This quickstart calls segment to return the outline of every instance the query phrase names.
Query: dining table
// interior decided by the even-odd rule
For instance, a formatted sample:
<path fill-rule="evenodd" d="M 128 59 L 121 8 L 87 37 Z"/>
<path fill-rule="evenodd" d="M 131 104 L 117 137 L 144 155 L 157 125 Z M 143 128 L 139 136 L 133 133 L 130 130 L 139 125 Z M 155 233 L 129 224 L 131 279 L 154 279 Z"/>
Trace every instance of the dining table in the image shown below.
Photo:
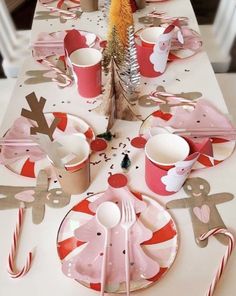
<path fill-rule="evenodd" d="M 205 296 L 228 247 L 213 237 L 209 237 L 208 246 L 200 248 L 195 241 L 191 217 L 187 208 L 165 209 L 167 202 L 189 197 L 182 187 L 176 194 L 165 196 L 157 194 L 150 190 L 145 181 L 145 155 L 143 149 L 137 149 L 131 145 L 131 140 L 139 135 L 143 122 L 153 112 L 157 110 L 157 106 L 145 107 L 134 101 L 133 106 L 140 119 L 136 121 L 116 119 L 110 133 L 115 135 L 104 152 L 94 152 L 90 157 L 91 182 L 89 188 L 81 194 L 72 195 L 69 203 L 59 209 L 46 206 L 43 222 L 36 224 L 32 222 L 31 208 L 25 210 L 23 227 L 20 236 L 16 266 L 23 266 L 29 251 L 33 253 L 32 265 L 26 276 L 12 279 L 7 272 L 8 257 L 12 244 L 12 237 L 16 222 L 18 208 L 1 210 L 2 193 L 0 188 L 0 238 L 1 242 L 0 259 L 0 295 L 17 295 L 22 296 L 39 295 L 50 296 L 54 294 L 58 296 L 88 296 L 99 295 L 99 291 L 86 287 L 72 278 L 67 277 L 62 271 L 62 264 L 58 254 L 58 232 L 65 216 L 75 205 L 96 193 L 102 192 L 108 188 L 107 179 L 113 174 L 121 173 L 126 175 L 129 189 L 142 194 L 161 205 L 171 216 L 176 226 L 176 248 L 173 262 L 164 276 L 147 286 L 132 292 L 132 295 L 149 296 L 159 295 L 168 296 Z M 9 131 L 16 119 L 20 117 L 22 108 L 29 109 L 26 98 L 30 94 L 35 93 L 36 97 L 47 99 L 43 112 L 50 113 L 63 112 L 73 117 L 78 117 L 87 123 L 98 136 L 106 131 L 107 117 L 93 111 L 102 101 L 102 95 L 92 99 L 83 98 L 78 94 L 76 83 L 66 87 L 59 87 L 57 83 L 51 79 L 44 81 L 38 76 L 33 80 L 35 73 L 44 73 L 47 69 L 44 65 L 36 61 L 34 56 L 30 55 L 25 61 L 20 72 L 0 129 L 2 137 Z M 166 71 L 160 76 L 153 78 L 141 76 L 139 96 L 147 95 L 156 90 L 157 86 L 162 86 L 166 92 L 174 94 L 184 92 L 197 92 L 227 118 L 231 118 L 208 57 L 204 47 L 195 54 L 186 59 L 178 59 L 168 64 Z M 102 40 L 107 40 L 108 20 L 108 12 L 104 7 L 104 1 L 99 0 L 99 10 L 92 12 L 84 12 L 77 18 L 61 19 L 60 12 L 50 12 L 47 6 L 54 5 L 57 1 L 44 5 L 38 0 L 36 7 L 31 32 L 31 47 L 36 42 L 39 34 L 59 32 L 75 29 L 93 33 Z M 233 146 L 231 155 L 218 164 L 192 171 L 189 178 L 202 178 L 210 184 L 209 197 L 226 192 L 234 196 L 230 201 L 217 204 L 217 209 L 228 230 L 236 237 L 236 189 L 235 182 L 236 154 Z M 133 13 L 135 32 L 145 26 L 138 20 L 154 11 L 163 13 L 174 18 L 183 17 L 188 18 L 188 27 L 200 34 L 198 24 L 190 0 L 167 0 L 165 1 L 146 1 L 146 7 Z M 22 186 L 31 188 L 36 186 L 36 178 L 22 172 L 26 165 L 20 161 L 13 167 L 5 164 L 3 159 L 0 168 L 0 186 Z M 234 250 L 214 292 L 214 296 L 233 296 L 236 292 L 235 276 L 236 272 L 236 254 Z M 132 163 L 126 171 L 121 167 L 121 162 L 126 153 Z M 53 176 L 50 180 L 50 188 L 57 188 L 58 182 Z M 36 175 L 40 168 L 34 167 Z M 116 295 L 115 291 L 111 291 L 110 295 Z M 159 248 L 165 248 L 164 242 Z"/>

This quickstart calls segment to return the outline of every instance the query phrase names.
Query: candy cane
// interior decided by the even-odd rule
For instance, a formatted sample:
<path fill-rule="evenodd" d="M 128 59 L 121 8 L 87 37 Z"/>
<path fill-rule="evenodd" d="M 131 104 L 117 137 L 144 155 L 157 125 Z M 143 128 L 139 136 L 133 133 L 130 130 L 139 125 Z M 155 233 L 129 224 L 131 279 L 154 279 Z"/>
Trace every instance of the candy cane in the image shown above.
<path fill-rule="evenodd" d="M 58 8 L 49 6 L 45 4 L 43 4 L 43 6 L 50 10 L 52 13 L 59 12 L 65 15 L 67 15 L 67 17 L 65 18 L 69 19 L 73 19 L 77 17 L 76 13 L 71 12 L 67 10 L 65 10 Z"/>
<path fill-rule="evenodd" d="M 64 10 L 59 7 L 53 7 L 46 4 L 42 2 L 41 3 L 42 5 L 48 9 L 53 13 L 58 12 L 62 14 L 64 19 L 68 19 L 67 20 L 71 19 L 75 19 L 77 18 L 77 14 L 73 12 L 69 11 L 70 10 L 79 10 L 77 9 L 81 6 L 78 5 L 74 7 L 70 8 L 67 9 L 69 10 Z"/>
<path fill-rule="evenodd" d="M 155 10 L 153 11 L 149 13 L 148 12 L 148 16 L 153 17 L 157 17 L 158 18 L 163 17 L 166 13 L 163 11 L 157 11 Z"/>
<path fill-rule="evenodd" d="M 15 264 L 15 259 L 17 254 L 17 250 L 19 239 L 23 221 L 25 208 L 19 208 L 18 215 L 18 219 L 14 233 L 13 237 L 13 241 L 9 255 L 8 260 L 8 271 L 9 275 L 13 278 L 19 278 L 24 276 L 30 270 L 32 262 L 32 252 L 29 253 L 27 257 L 26 262 L 23 268 L 19 271 L 16 269 Z"/>
<path fill-rule="evenodd" d="M 171 97 L 172 99 L 176 99 L 180 101 L 181 102 L 189 102 L 189 100 L 175 95 L 170 93 L 157 91 L 153 91 L 149 96 L 150 98 L 156 100 L 154 99 L 159 99 L 158 96 L 169 97 L 167 98 Z"/>
<path fill-rule="evenodd" d="M 235 245 L 235 241 L 234 237 L 227 229 L 221 228 L 215 228 L 200 236 L 200 239 L 201 241 L 206 239 L 211 236 L 213 236 L 217 234 L 222 234 L 226 235 L 229 239 L 229 241 L 227 249 L 225 254 L 221 261 L 220 265 L 218 269 L 206 295 L 207 296 L 212 296 L 217 285 L 223 273 L 227 263 Z"/>
<path fill-rule="evenodd" d="M 63 82 L 59 82 L 56 78 L 52 78 L 52 81 L 57 82 L 58 86 L 62 87 L 63 88 L 71 85 L 72 83 L 72 79 L 68 76 L 65 74 L 52 63 L 45 59 L 41 59 L 37 61 L 40 63 L 48 67 L 65 79 L 65 80 L 64 84 Z"/>

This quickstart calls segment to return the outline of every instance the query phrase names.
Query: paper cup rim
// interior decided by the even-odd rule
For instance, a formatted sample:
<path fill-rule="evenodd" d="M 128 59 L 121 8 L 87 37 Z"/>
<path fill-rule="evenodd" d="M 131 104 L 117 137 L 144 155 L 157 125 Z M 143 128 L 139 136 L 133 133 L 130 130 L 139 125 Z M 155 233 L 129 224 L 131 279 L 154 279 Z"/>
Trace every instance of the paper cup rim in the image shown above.
<path fill-rule="evenodd" d="M 102 54 L 99 50 L 94 48 L 87 47 L 85 48 L 81 48 L 74 51 L 69 55 L 70 60 L 71 64 L 78 67 L 85 68 L 91 67 L 101 62 L 102 58 Z M 96 52 L 98 54 L 97 59 L 97 61 L 93 63 L 84 65 L 82 64 L 76 63 L 72 61 L 73 56 L 74 54 L 80 52 L 78 51 L 82 52 L 87 51 L 91 51 L 89 52 L 93 51 L 94 53 Z"/>
<path fill-rule="evenodd" d="M 81 164 L 87 160 L 88 160 L 90 153 L 90 146 L 86 140 L 85 140 L 84 144 L 86 145 L 88 149 L 87 148 L 87 152 L 84 158 L 78 162 L 73 164 L 64 164 L 64 167 L 67 168 L 72 168 L 77 166 Z"/>
<path fill-rule="evenodd" d="M 87 161 L 89 157 L 89 152 L 87 156 L 86 156 L 80 161 L 74 164 L 64 164 L 64 167 L 67 168 L 72 168 L 77 166 Z"/>
<path fill-rule="evenodd" d="M 88 158 L 89 160 L 90 152 L 90 146 L 86 139 L 82 138 L 84 137 L 79 137 L 83 140 L 84 140 L 84 145 L 87 146 L 87 152 L 85 156 L 80 161 L 73 164 L 69 164 L 63 163 L 63 167 L 66 168 L 72 168 L 77 166 L 81 164 L 87 160 Z M 56 166 L 54 162 L 53 163 L 52 159 L 47 155 L 46 154 L 47 158 L 52 165 L 56 168 L 62 169 L 61 168 L 61 167 Z"/>
<path fill-rule="evenodd" d="M 182 161 L 186 159 L 188 156 L 190 152 L 190 147 L 187 141 L 183 138 L 177 135 L 173 134 L 157 134 L 159 135 L 152 136 L 147 142 L 145 146 L 145 154 L 148 159 L 154 163 L 161 166 L 174 166 L 178 161 Z M 157 161 L 150 156 L 147 150 L 148 148 L 148 143 L 150 146 L 150 142 L 153 141 L 154 141 L 155 138 L 167 137 L 167 136 L 175 138 L 179 140 L 184 144 L 186 149 L 186 153 L 185 153 L 183 158 L 178 160 L 175 162 L 164 163 L 162 162 Z"/>
<path fill-rule="evenodd" d="M 159 32 L 160 30 L 160 35 L 164 33 L 165 29 L 164 27 L 149 27 L 144 29 L 140 32 L 139 36 L 142 42 L 144 42 L 151 45 L 155 44 L 157 41 L 158 40 L 154 41 L 149 41 L 143 38 L 143 33 L 149 31 L 153 31 L 157 29 L 158 29 Z"/>

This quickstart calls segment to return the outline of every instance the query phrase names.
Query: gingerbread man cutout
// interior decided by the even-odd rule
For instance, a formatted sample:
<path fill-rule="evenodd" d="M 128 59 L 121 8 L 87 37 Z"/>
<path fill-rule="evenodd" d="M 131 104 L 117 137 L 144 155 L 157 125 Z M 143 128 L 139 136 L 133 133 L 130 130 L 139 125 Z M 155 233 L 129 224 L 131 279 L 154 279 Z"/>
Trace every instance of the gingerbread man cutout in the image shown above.
<path fill-rule="evenodd" d="M 29 77 L 24 82 L 24 84 L 29 85 L 39 84 L 44 83 L 52 82 L 53 81 L 59 83 L 65 83 L 65 78 L 60 74 L 51 69 L 47 69 L 49 70 L 32 70 L 26 71 L 25 75 Z M 64 73 L 72 79 L 72 74 L 69 68 L 65 70 L 65 64 L 63 60 L 61 58 L 57 59 L 57 57 L 51 56 L 52 57 L 47 57 L 46 60 L 52 64 L 57 68 L 63 73 Z M 41 59 L 38 59 L 39 64 Z"/>
<path fill-rule="evenodd" d="M 166 204 L 166 209 L 179 208 L 189 208 L 190 213 L 196 242 L 200 247 L 206 247 L 208 243 L 208 240 L 200 241 L 199 238 L 202 234 L 208 231 L 213 228 L 226 228 L 226 227 L 217 209 L 216 205 L 222 203 L 232 200 L 234 197 L 232 194 L 223 192 L 224 193 L 220 193 L 209 195 L 210 191 L 210 184 L 205 180 L 201 178 L 197 177 L 198 178 L 191 178 L 186 181 L 183 188 L 185 192 L 189 197 L 181 199 L 171 201 Z M 228 244 L 228 238 L 224 235 L 218 234 L 214 236 L 222 243 L 226 245 Z"/>
<path fill-rule="evenodd" d="M 38 175 L 36 183 L 36 187 L 20 187 L 4 186 L 0 186 L 0 193 L 3 197 L 0 200 L 0 210 L 20 208 L 22 206 L 26 208 L 32 208 L 32 219 L 34 224 L 39 224 L 43 221 L 45 213 L 45 207 L 46 205 L 52 208 L 61 208 L 66 206 L 70 201 L 71 196 L 65 193 L 59 188 L 48 189 L 48 177 L 46 171 L 41 170 Z"/>
<path fill-rule="evenodd" d="M 193 108 L 196 104 L 196 100 L 202 97 L 202 93 L 196 91 L 192 92 L 183 92 L 175 94 L 172 94 L 166 91 L 167 90 L 161 85 L 156 88 L 156 91 L 151 94 L 145 94 L 139 97 L 138 100 L 138 104 L 143 107 L 148 107 L 159 106 L 159 107 L 162 112 L 169 113 L 173 107 L 185 106 L 189 106 Z M 149 96 L 151 95 L 157 99 L 153 99 Z M 163 94 L 166 93 L 166 96 Z"/>

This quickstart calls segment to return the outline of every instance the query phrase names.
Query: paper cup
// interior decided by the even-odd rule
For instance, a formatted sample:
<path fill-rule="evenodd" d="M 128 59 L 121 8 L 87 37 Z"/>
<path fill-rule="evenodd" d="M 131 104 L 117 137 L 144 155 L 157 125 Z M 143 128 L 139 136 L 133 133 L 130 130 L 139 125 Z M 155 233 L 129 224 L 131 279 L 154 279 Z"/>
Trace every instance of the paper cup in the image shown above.
<path fill-rule="evenodd" d="M 189 154 L 190 150 L 188 143 L 184 139 L 177 135 L 171 134 L 159 134 L 161 135 L 156 135 L 150 138 L 145 146 L 145 178 L 147 186 L 154 192 L 161 195 L 168 195 L 172 194 L 176 192 L 175 188 L 177 188 L 177 192 L 182 185 L 183 175 L 177 176 L 170 177 L 170 182 L 177 183 L 173 190 L 167 190 L 165 182 L 163 182 L 163 177 L 166 177 L 171 169 L 175 170 L 175 165 L 182 161 L 186 160 Z M 186 168 L 187 168 L 188 163 L 186 163 Z M 183 167 L 185 166 L 185 163 L 183 163 Z"/>
<path fill-rule="evenodd" d="M 153 48 L 156 43 L 161 35 L 164 33 L 165 29 L 166 28 L 160 27 L 151 27 L 144 29 L 140 34 L 140 38 L 142 42 L 142 46 L 146 47 Z"/>
<path fill-rule="evenodd" d="M 98 9 L 98 0 L 80 0 L 80 6 L 82 11 L 86 12 L 90 12 L 97 11 Z"/>
<path fill-rule="evenodd" d="M 150 58 L 150 57 L 153 52 L 153 48 L 151 47 L 146 47 L 142 46 L 142 44 L 140 38 L 136 38 L 135 41 L 136 41 L 137 57 L 138 62 L 140 70 L 140 74 L 145 77 L 157 77 L 161 75 L 162 73 L 154 70 L 154 65 L 151 63 Z"/>
<path fill-rule="evenodd" d="M 190 150 L 189 145 L 185 139 L 179 136 L 174 134 L 170 134 L 166 133 L 167 134 L 162 134 L 156 135 L 150 138 L 145 146 L 145 152 L 148 158 L 153 162 L 159 166 L 164 169 L 168 169 L 174 166 L 176 162 L 186 159 L 189 154 Z"/>
<path fill-rule="evenodd" d="M 78 194 L 82 193 L 89 187 L 90 183 L 90 170 L 89 163 L 90 147 L 88 143 L 84 138 L 79 135 L 65 135 L 56 141 L 62 145 L 58 154 L 67 155 L 62 159 L 63 167 L 53 165 L 59 182 L 64 192 L 71 194 Z"/>
<path fill-rule="evenodd" d="M 102 89 L 101 88 L 101 65 L 102 55 L 100 51 L 96 49 L 92 48 L 83 48 L 76 50 L 70 54 L 70 61 L 72 65 L 75 78 L 78 87 L 78 91 L 80 95 L 86 98 L 92 98 L 97 96 L 101 94 Z"/>

